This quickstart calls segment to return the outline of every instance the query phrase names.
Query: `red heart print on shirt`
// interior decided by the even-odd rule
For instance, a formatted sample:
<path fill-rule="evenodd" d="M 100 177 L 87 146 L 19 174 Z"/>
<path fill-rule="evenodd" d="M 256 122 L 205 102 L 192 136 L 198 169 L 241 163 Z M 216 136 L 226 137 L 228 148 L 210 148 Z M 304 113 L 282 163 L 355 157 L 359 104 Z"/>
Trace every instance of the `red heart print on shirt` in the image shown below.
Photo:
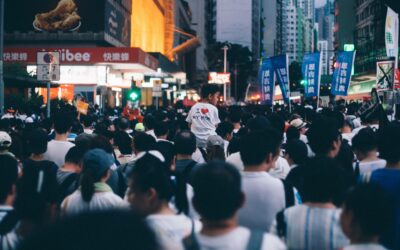
<path fill-rule="evenodd" d="M 207 114 L 209 111 L 206 107 L 205 109 L 201 109 L 201 113 L 203 114 Z"/>

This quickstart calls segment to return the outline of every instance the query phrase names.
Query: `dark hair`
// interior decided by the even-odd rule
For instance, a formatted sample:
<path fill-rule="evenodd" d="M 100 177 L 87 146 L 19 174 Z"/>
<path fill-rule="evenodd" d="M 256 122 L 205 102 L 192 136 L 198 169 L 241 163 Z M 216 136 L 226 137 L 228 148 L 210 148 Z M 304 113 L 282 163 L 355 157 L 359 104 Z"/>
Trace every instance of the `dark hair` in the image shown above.
<path fill-rule="evenodd" d="M 228 150 L 228 155 L 230 155 L 236 153 L 240 151 L 240 139 L 236 137 L 233 137 L 231 141 L 229 142 L 227 152 Z"/>
<path fill-rule="evenodd" d="M 361 152 L 365 153 L 369 152 L 373 150 L 377 150 L 378 148 L 378 137 L 376 133 L 371 128 L 367 127 L 362 129 L 353 137 L 352 142 L 352 146 L 353 150 L 358 150 Z"/>
<path fill-rule="evenodd" d="M 134 147 L 136 151 L 141 152 L 147 151 L 151 150 L 154 146 L 156 141 L 155 140 L 152 136 L 142 132 L 140 133 L 136 133 L 134 137 Z"/>
<path fill-rule="evenodd" d="M 183 212 L 187 214 L 189 209 L 186 193 L 186 183 L 185 179 L 178 175 L 176 175 L 176 185 L 174 185 L 171 177 L 171 173 L 168 166 L 162 162 L 156 157 L 150 154 L 146 154 L 135 162 L 135 166 L 131 172 L 130 177 L 133 181 L 136 188 L 143 192 L 153 188 L 157 191 L 158 199 L 169 202 L 175 194 L 175 203 L 179 213 Z"/>
<path fill-rule="evenodd" d="M 300 132 L 297 128 L 293 126 L 289 126 L 289 127 L 286 132 L 286 138 L 288 142 L 292 140 L 296 140 L 300 139 Z"/>
<path fill-rule="evenodd" d="M 78 165 L 80 165 L 83 161 L 84 154 L 86 153 L 86 149 L 78 146 L 73 146 L 75 147 L 70 148 L 65 157 L 65 162 L 68 163 L 72 163 Z"/>
<path fill-rule="evenodd" d="M 28 142 L 28 146 L 30 153 L 35 154 L 44 154 L 47 150 L 48 140 L 48 136 L 46 132 L 43 129 L 39 128 L 32 131 L 29 136 Z"/>
<path fill-rule="evenodd" d="M 260 131 L 252 132 L 241 139 L 240 144 L 240 152 L 241 158 L 245 166 L 254 166 L 259 165 L 265 161 L 267 157 L 270 153 L 274 156 L 277 154 L 281 144 L 281 138 L 278 132 L 273 129 L 265 129 L 264 131 Z"/>
<path fill-rule="evenodd" d="M 54 129 L 56 133 L 60 134 L 64 134 L 68 132 L 72 127 L 72 118 L 70 113 L 64 112 L 59 112 L 54 115 Z"/>
<path fill-rule="evenodd" d="M 72 122 L 71 133 L 74 133 L 78 135 L 84 132 L 84 130 L 82 124 L 76 119 Z"/>
<path fill-rule="evenodd" d="M 209 95 L 213 95 L 220 91 L 220 89 L 218 85 L 214 84 L 204 84 L 201 88 L 201 95 L 202 99 L 204 99 L 208 97 Z"/>
<path fill-rule="evenodd" d="M 361 183 L 351 189 L 344 201 L 344 212 L 351 212 L 353 220 L 361 231 L 363 237 L 372 237 L 385 235 L 390 227 L 392 210 L 391 204 L 386 194 L 379 185 L 371 183 Z"/>
<path fill-rule="evenodd" d="M 39 166 L 39 165 L 34 168 L 24 168 L 22 176 L 17 185 L 17 194 L 14 206 L 21 219 L 27 219 L 35 222 L 36 223 L 40 223 L 46 215 L 48 206 L 50 204 L 57 204 L 61 198 L 59 186 L 57 182 L 56 173 L 51 165 L 45 165 Z"/>
<path fill-rule="evenodd" d="M 380 154 L 380 158 L 385 159 L 389 163 L 396 163 L 400 161 L 400 143 L 399 145 L 400 137 L 400 122 L 395 121 L 379 128 L 378 135 L 378 146 Z"/>
<path fill-rule="evenodd" d="M 86 213 L 71 217 L 64 218 L 56 223 L 35 232 L 24 241 L 22 241 L 18 249 L 23 250 L 37 249 L 46 250 L 67 250 L 71 249 L 80 250 L 95 249 L 100 250 L 117 249 L 121 250 L 138 249 L 154 250 L 158 249 L 157 242 L 154 233 L 143 219 L 131 212 L 126 211 L 98 211 L 96 212 Z"/>
<path fill-rule="evenodd" d="M 102 149 L 108 153 L 112 154 L 113 152 L 113 148 L 108 138 L 102 135 L 97 135 L 92 138 L 91 143 L 90 149 L 94 149 L 97 148 Z"/>
<path fill-rule="evenodd" d="M 232 217 L 240 207 L 243 201 L 243 194 L 241 190 L 241 177 L 238 171 L 231 165 L 227 163 L 219 161 L 212 161 L 194 171 L 192 181 L 194 193 L 193 203 L 196 209 L 203 219 L 212 220 L 224 220 Z"/>
<path fill-rule="evenodd" d="M 175 148 L 176 154 L 188 155 L 192 155 L 196 150 L 196 139 L 195 135 L 191 132 L 187 130 L 186 130 L 179 132 L 175 138 Z"/>
<path fill-rule="evenodd" d="M 154 128 L 154 133 L 156 136 L 157 137 L 161 136 L 166 135 L 168 134 L 169 130 L 168 124 L 165 122 L 160 122 L 156 123 L 156 124 Z"/>
<path fill-rule="evenodd" d="M 281 116 L 278 114 L 275 113 L 268 116 L 268 119 L 274 129 L 275 128 L 281 135 L 282 138 L 285 131 L 285 119 Z"/>
<path fill-rule="evenodd" d="M 314 120 L 309 129 L 307 133 L 307 137 L 311 148 L 315 154 L 325 154 L 329 152 L 332 148 L 332 144 L 339 139 L 339 135 L 340 135 L 336 121 L 334 119 L 330 118 L 320 115 Z"/>
<path fill-rule="evenodd" d="M 18 163 L 16 159 L 9 155 L 5 154 L 4 155 L 0 155 L 0 160 L 1 164 L 0 171 L 0 204 L 4 203 L 7 197 L 11 191 L 13 185 L 16 184 L 18 177 Z"/>
<path fill-rule="evenodd" d="M 109 170 L 107 169 L 100 177 L 96 178 L 93 176 L 96 174 L 94 174 L 92 169 L 85 168 L 85 163 L 83 166 L 80 182 L 81 192 L 82 199 L 86 202 L 90 202 L 95 192 L 94 184 L 99 181 L 106 175 Z"/>
<path fill-rule="evenodd" d="M 132 140 L 130 136 L 124 131 L 118 131 L 115 133 L 114 142 L 114 143 L 118 148 L 121 153 L 125 155 L 132 154 Z"/>
<path fill-rule="evenodd" d="M 258 117 L 253 118 L 249 120 L 247 124 L 247 128 L 252 132 L 263 130 L 267 128 L 271 128 L 271 124 L 268 119 L 262 116 L 258 116 Z"/>
<path fill-rule="evenodd" d="M 170 142 L 166 141 L 157 141 L 154 146 L 154 150 L 156 150 L 160 152 L 163 156 L 168 167 L 171 167 L 173 163 L 173 160 L 175 155 L 175 151 L 174 144 Z"/>
<path fill-rule="evenodd" d="M 155 116 L 150 115 L 146 115 L 144 118 L 143 122 L 145 127 L 149 130 L 154 129 L 155 123 L 156 125 L 156 121 L 154 117 Z"/>
<path fill-rule="evenodd" d="M 336 197 L 340 194 L 344 192 L 344 185 L 342 180 L 343 172 L 336 161 L 327 157 L 323 156 L 317 156 L 310 159 L 306 164 L 304 175 L 304 182 L 302 198 L 303 202 L 333 202 Z"/>
<path fill-rule="evenodd" d="M 125 130 L 129 128 L 129 120 L 123 117 L 119 119 L 117 123 L 119 129 L 121 130 Z"/>
<path fill-rule="evenodd" d="M 241 107 L 238 107 L 232 106 L 230 110 L 229 116 L 229 120 L 233 123 L 239 123 L 241 120 L 242 112 L 240 108 Z"/>
<path fill-rule="evenodd" d="M 296 139 L 288 141 L 288 142 L 285 146 L 285 153 L 289 155 L 292 160 L 293 160 L 295 164 L 301 165 L 305 163 L 307 161 L 308 157 L 308 150 L 307 146 L 303 141 Z"/>
<path fill-rule="evenodd" d="M 91 115 L 87 115 L 83 117 L 83 123 L 84 127 L 89 127 L 93 125 L 93 117 Z"/>
<path fill-rule="evenodd" d="M 226 136 L 227 135 L 232 133 L 234 129 L 234 127 L 232 123 L 228 122 L 223 122 L 219 124 L 216 130 L 216 132 L 220 137 L 224 139 Z"/>

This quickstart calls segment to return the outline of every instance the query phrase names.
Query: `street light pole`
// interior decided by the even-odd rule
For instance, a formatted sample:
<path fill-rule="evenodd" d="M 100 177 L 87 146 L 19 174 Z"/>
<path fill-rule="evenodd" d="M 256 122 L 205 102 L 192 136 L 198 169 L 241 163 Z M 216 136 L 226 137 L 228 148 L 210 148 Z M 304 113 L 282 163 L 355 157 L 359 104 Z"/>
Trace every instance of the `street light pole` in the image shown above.
<path fill-rule="evenodd" d="M 224 73 L 228 72 L 227 71 L 227 51 L 229 48 L 226 44 L 222 49 L 224 52 Z M 224 83 L 224 94 L 223 92 L 224 98 L 225 103 L 227 100 L 226 101 L 227 93 L 227 83 Z"/>
<path fill-rule="evenodd" d="M 5 0 L 0 0 L 0 114 L 3 115 L 4 113 L 4 86 L 3 67 L 4 63 L 3 60 L 4 40 L 4 8 Z"/>
<path fill-rule="evenodd" d="M 238 75 L 237 68 L 237 63 L 235 63 L 235 68 L 234 72 L 235 78 L 235 99 L 237 103 L 238 100 L 237 85 L 237 73 Z"/>

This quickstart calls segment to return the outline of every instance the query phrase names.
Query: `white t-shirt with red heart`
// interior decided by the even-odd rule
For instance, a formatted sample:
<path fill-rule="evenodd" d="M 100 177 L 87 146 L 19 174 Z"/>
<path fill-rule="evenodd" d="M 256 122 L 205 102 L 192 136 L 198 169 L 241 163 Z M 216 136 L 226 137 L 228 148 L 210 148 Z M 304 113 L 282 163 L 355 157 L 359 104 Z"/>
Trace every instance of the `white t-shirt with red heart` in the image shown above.
<path fill-rule="evenodd" d="M 218 109 L 214 106 L 210 104 L 206 103 L 196 103 L 191 109 L 186 120 L 187 122 L 191 124 L 191 131 L 195 134 L 197 141 L 197 147 L 205 147 L 208 137 L 212 135 L 216 135 L 216 128 L 220 121 L 218 114 Z"/>

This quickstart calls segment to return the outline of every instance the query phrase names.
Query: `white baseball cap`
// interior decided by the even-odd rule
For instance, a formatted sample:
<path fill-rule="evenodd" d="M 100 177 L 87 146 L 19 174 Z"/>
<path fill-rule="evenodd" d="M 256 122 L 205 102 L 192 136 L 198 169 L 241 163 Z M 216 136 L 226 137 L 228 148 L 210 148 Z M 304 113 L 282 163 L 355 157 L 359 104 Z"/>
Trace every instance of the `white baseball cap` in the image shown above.
<path fill-rule="evenodd" d="M 12 140 L 9 134 L 3 131 L 0 131 L 0 147 L 10 147 L 12 143 Z"/>

